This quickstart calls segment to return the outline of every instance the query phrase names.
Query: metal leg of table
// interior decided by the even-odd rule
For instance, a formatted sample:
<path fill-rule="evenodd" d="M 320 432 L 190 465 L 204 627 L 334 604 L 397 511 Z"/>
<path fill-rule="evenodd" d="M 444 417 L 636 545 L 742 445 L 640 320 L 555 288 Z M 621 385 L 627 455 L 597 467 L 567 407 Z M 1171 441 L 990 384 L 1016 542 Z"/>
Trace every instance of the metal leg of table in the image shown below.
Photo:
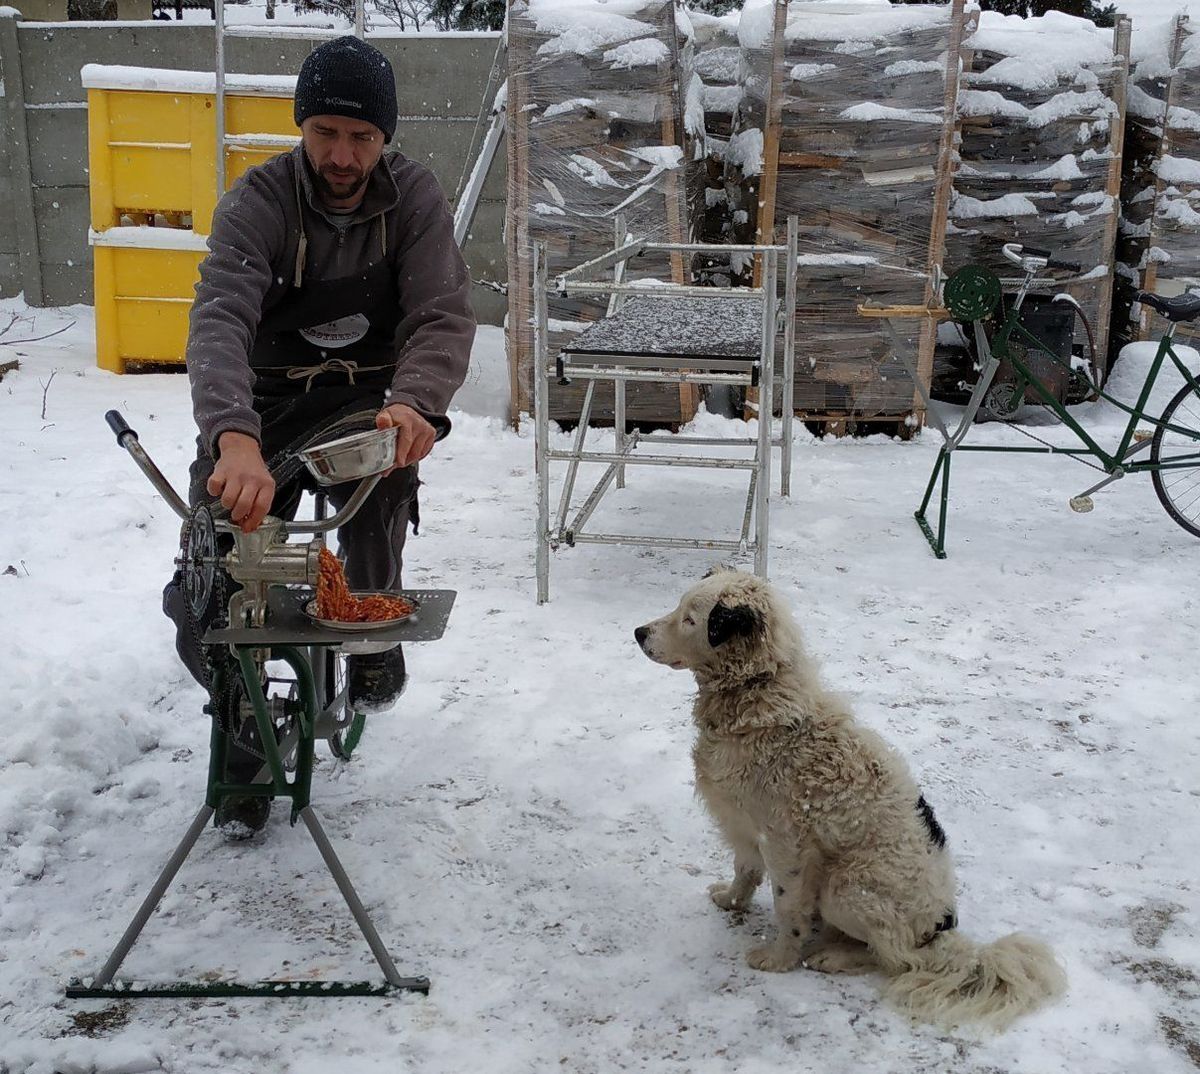
<path fill-rule="evenodd" d="M 536 516 L 536 549 L 535 568 L 538 604 L 545 603 L 549 598 L 549 466 L 548 449 L 549 429 L 548 406 L 548 328 L 546 247 L 543 242 L 534 243 L 533 257 L 534 271 L 534 362 L 535 458 L 537 493 Z"/>
<path fill-rule="evenodd" d="M 102 988 L 110 984 L 114 976 L 190 852 L 215 811 L 206 804 L 200 809 L 185 835 L 170 857 L 115 948 L 92 982 L 91 987 Z"/>
<path fill-rule="evenodd" d="M 424 978 L 404 978 L 400 976 L 387 950 L 311 806 L 305 806 L 299 813 L 362 933 L 368 944 L 388 983 L 394 987 L 408 990 L 427 991 L 429 986 L 428 980 Z"/>
<path fill-rule="evenodd" d="M 798 235 L 798 217 L 789 215 L 787 223 L 787 263 L 785 275 L 784 326 L 784 346 L 782 370 L 781 439 L 781 496 L 790 497 L 794 414 L 795 344 L 795 316 L 797 281 Z"/>
<path fill-rule="evenodd" d="M 755 574 L 767 577 L 769 540 L 769 506 L 771 483 L 772 432 L 774 401 L 774 363 L 777 315 L 777 252 L 771 248 L 763 253 L 763 302 L 761 340 L 758 421 L 758 438 L 756 450 L 757 474 L 756 503 Z"/>
<path fill-rule="evenodd" d="M 623 452 L 626 439 L 626 383 L 623 379 L 619 379 L 614 382 L 614 420 L 616 452 Z M 617 470 L 616 479 L 616 486 L 619 490 L 625 488 L 625 468 L 622 464 Z"/>
<path fill-rule="evenodd" d="M 560 538 L 566 526 L 566 520 L 576 481 L 580 458 L 584 448 L 596 382 L 595 380 L 589 380 L 580 414 L 579 421 L 573 441 L 572 453 L 573 457 L 568 463 L 566 475 L 561 493 L 559 507 L 555 524 L 555 532 Z"/>

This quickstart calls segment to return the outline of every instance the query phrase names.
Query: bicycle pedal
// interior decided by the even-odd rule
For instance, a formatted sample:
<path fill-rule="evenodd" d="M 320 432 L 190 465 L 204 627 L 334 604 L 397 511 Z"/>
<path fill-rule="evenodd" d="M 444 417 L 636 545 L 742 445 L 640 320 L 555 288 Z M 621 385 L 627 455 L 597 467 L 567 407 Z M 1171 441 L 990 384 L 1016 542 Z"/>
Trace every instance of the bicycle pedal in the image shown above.
<path fill-rule="evenodd" d="M 1092 497 L 1088 495 L 1083 495 L 1070 498 L 1069 503 L 1070 508 L 1077 513 L 1087 513 L 1094 509 L 1094 501 Z"/>
<path fill-rule="evenodd" d="M 1136 443 L 1142 443 L 1152 439 L 1154 434 L 1152 430 L 1135 430 L 1133 437 L 1133 441 Z"/>

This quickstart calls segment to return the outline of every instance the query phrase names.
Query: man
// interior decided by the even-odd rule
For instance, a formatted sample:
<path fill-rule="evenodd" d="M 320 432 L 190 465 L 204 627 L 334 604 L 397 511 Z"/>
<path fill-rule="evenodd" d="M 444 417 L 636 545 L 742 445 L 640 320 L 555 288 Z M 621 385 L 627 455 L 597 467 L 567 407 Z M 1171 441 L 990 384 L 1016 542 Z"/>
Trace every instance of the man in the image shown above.
<path fill-rule="evenodd" d="M 190 484 L 193 505 L 218 498 L 236 524 L 249 533 L 270 513 L 290 518 L 302 490 L 277 487 L 265 461 L 350 406 L 377 408 L 376 427 L 398 429 L 395 467 L 339 535 L 351 589 L 398 590 L 407 525 L 416 523 L 417 464 L 451 428 L 444 411 L 466 374 L 476 324 L 469 301 L 470 277 L 456 244 L 445 198 L 431 171 L 397 153 L 383 156 L 397 123 L 396 88 L 390 63 L 376 48 L 351 36 L 324 43 L 307 57 L 297 79 L 294 114 L 303 138 L 299 147 L 248 171 L 217 207 L 190 319 L 187 362 L 200 448 Z M 377 711 L 395 702 L 405 682 L 403 655 L 398 647 L 389 653 L 349 658 L 350 697 L 356 711 Z M 178 586 L 166 599 L 169 614 L 182 624 Z M 351 489 L 331 490 L 333 504 L 343 504 Z"/>

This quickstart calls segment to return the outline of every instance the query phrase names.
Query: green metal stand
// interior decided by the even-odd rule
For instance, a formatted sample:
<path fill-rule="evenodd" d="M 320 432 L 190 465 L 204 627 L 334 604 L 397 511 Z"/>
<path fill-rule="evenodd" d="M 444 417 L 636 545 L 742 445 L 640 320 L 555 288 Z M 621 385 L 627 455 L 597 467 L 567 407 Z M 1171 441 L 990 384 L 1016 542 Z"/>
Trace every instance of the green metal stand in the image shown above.
<path fill-rule="evenodd" d="M 970 452 L 1045 454 L 1076 456 L 1094 456 L 1095 452 L 1091 448 L 1031 447 L 980 445 L 967 445 L 948 443 L 940 449 L 923 498 L 914 516 L 934 555 L 939 559 L 948 558 L 945 549 L 946 521 L 949 504 L 950 466 L 951 456 L 955 451 Z M 927 510 L 940 476 L 940 485 L 938 523 L 936 535 L 932 529 L 927 517 Z M 1126 453 L 1132 454 L 1136 447 Z"/>
<path fill-rule="evenodd" d="M 252 654 L 259 646 L 233 645 L 247 696 L 251 703 L 269 771 L 269 781 L 245 784 L 224 782 L 228 738 L 214 718 L 210 746 L 210 759 L 206 800 L 103 967 L 93 979 L 72 981 L 65 990 L 68 998 L 150 998 L 333 996 L 379 996 L 402 991 L 428 992 L 430 985 L 426 977 L 401 977 L 310 805 L 310 797 L 316 721 L 319 711 L 312 670 L 304 650 L 292 645 L 271 646 L 270 657 L 288 662 L 296 676 L 300 701 L 295 713 L 298 731 L 293 778 L 289 783 L 270 717 L 268 705 Z M 384 982 L 336 981 L 184 982 L 161 984 L 134 984 L 114 980 L 115 974 L 222 800 L 227 797 L 251 795 L 291 799 L 291 825 L 302 819 L 384 975 Z"/>
<path fill-rule="evenodd" d="M 940 451 L 921 503 L 914 516 L 936 557 L 940 559 L 947 558 L 944 546 L 946 518 L 948 504 L 950 467 L 950 453 L 944 445 Z M 940 471 L 941 477 L 940 511 L 936 538 L 930 527 L 926 517 L 926 511 Z"/>

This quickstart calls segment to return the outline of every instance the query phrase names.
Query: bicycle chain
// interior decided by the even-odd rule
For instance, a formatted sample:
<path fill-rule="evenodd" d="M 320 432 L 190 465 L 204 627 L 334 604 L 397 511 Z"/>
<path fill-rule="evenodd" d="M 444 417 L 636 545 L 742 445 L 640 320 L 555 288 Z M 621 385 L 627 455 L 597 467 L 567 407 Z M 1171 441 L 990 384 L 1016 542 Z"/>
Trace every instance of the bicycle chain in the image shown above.
<path fill-rule="evenodd" d="M 188 598 L 185 585 L 183 594 L 184 614 L 188 635 L 195 651 L 201 654 L 203 679 L 201 684 L 209 693 L 210 707 L 224 731 L 230 731 L 230 700 L 233 693 L 231 668 L 232 660 L 226 646 L 207 645 L 202 640 L 207 629 L 227 625 L 229 595 L 226 571 L 217 563 L 213 572 L 213 584 L 202 612 L 197 614 Z M 181 533 L 181 551 L 186 551 L 189 546 L 194 514 L 184 522 Z M 223 672 L 221 679 L 223 696 L 219 698 L 215 689 L 219 670 Z M 203 621 L 203 613 L 215 607 L 216 611 L 207 624 Z M 190 569 L 186 562 L 180 562 L 181 572 Z"/>
<path fill-rule="evenodd" d="M 1015 422 L 1008 422 L 1008 427 L 1050 449 L 1059 447 L 1039 437 Z M 1072 454 L 1065 457 L 1075 460 L 1081 464 L 1104 473 L 1108 472 L 1105 468 L 1095 463 L 1091 463 L 1078 455 Z M 1038 401 L 1033 404 L 1037 406 L 1046 413 L 1058 418 L 1056 414 L 1043 402 Z"/>

